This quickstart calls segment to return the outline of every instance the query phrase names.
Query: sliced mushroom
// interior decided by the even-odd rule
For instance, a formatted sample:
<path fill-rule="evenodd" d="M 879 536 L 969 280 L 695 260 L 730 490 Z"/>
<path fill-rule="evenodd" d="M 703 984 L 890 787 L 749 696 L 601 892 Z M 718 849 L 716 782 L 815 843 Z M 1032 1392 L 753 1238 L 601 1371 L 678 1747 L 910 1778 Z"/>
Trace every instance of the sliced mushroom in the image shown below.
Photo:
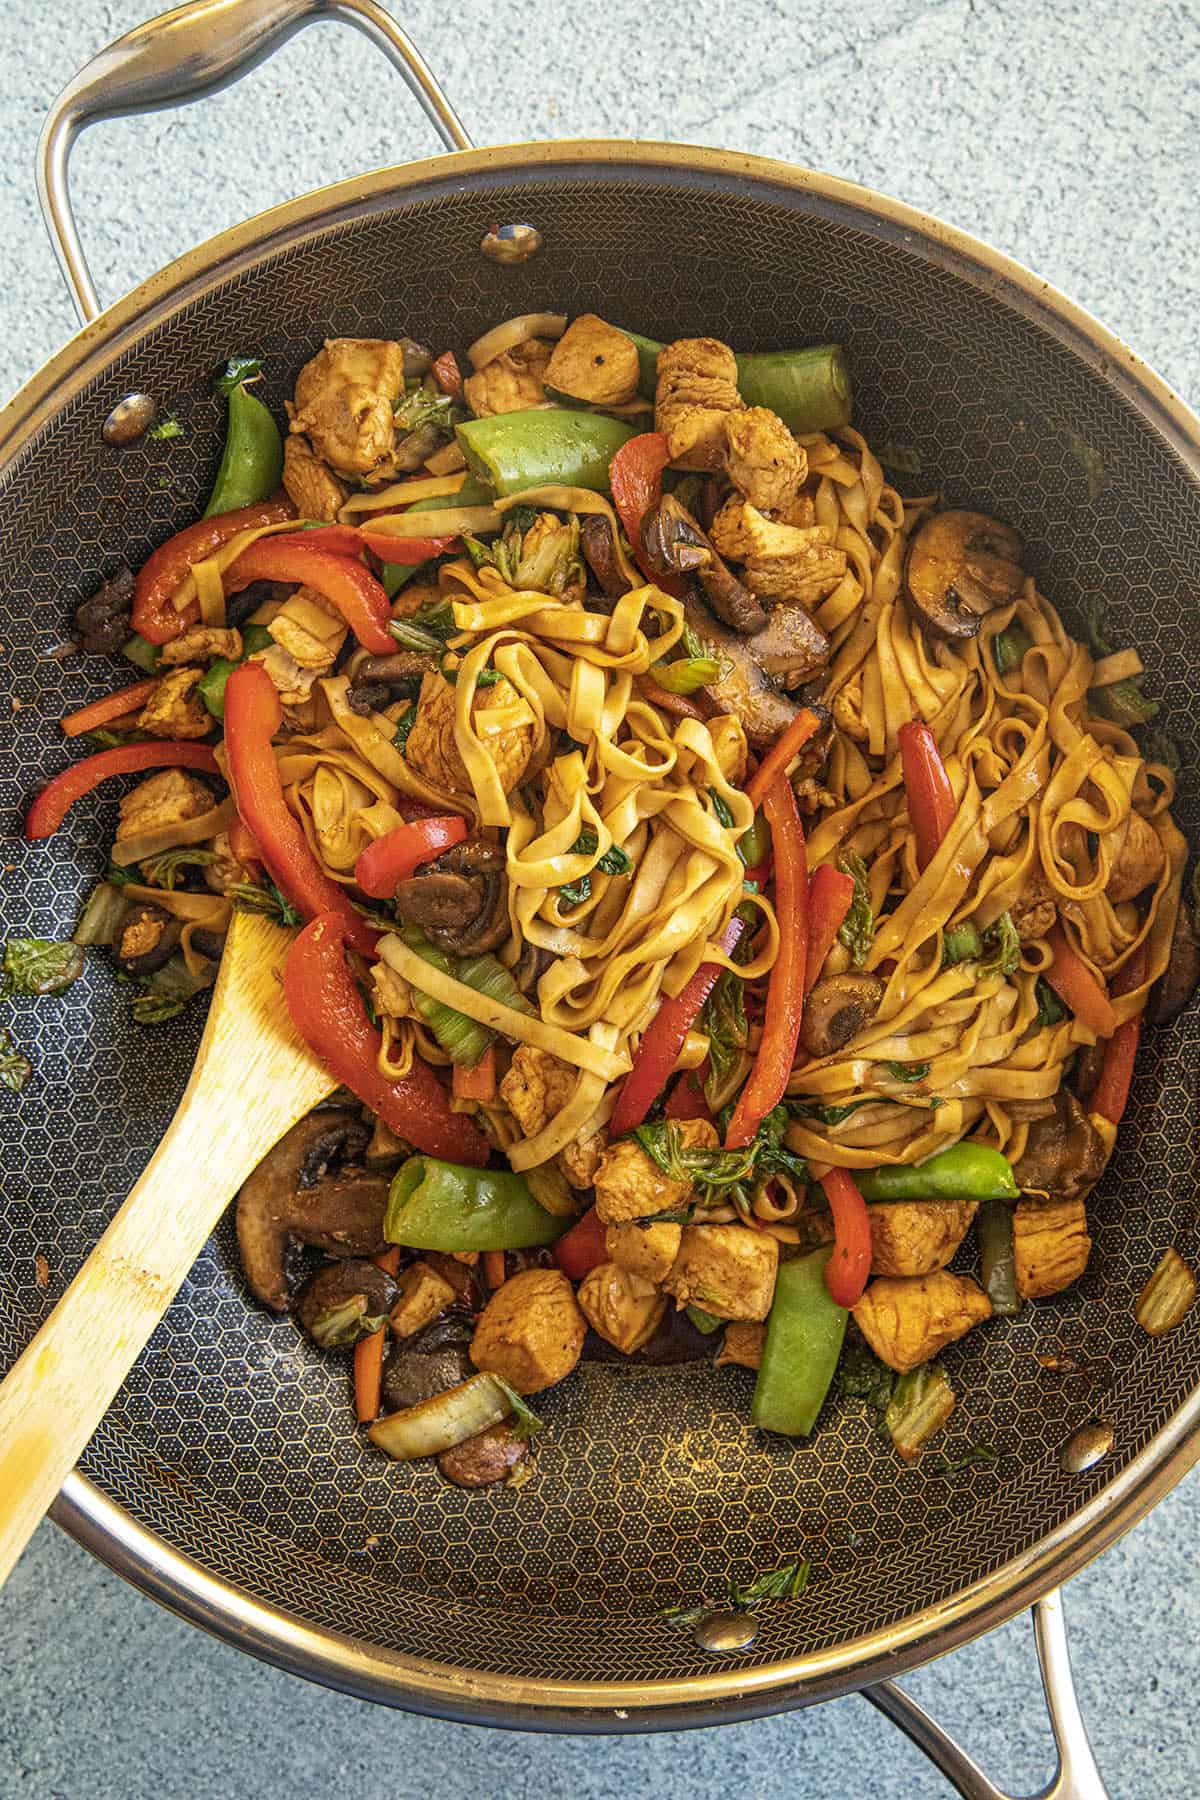
<path fill-rule="evenodd" d="M 982 615 L 1017 598 L 1024 583 L 1022 540 L 1014 530 L 982 513 L 966 510 L 951 510 L 934 515 L 912 538 L 905 567 L 904 598 L 916 622 L 933 637 L 956 642 L 976 636 Z"/>
<path fill-rule="evenodd" d="M 1023 1155 L 1013 1167 L 1017 1182 L 1022 1189 L 1066 1200 L 1084 1197 L 1103 1173 L 1108 1154 L 1103 1140 L 1068 1088 L 1058 1090 L 1053 1113 L 1030 1124 Z"/>
<path fill-rule="evenodd" d="M 612 527 L 608 519 L 600 514 L 586 515 L 580 522 L 580 546 L 589 568 L 606 597 L 618 600 L 628 589 L 628 584 L 618 565 Z"/>
<path fill-rule="evenodd" d="M 509 933 L 505 850 L 480 838 L 471 838 L 419 867 L 414 875 L 397 885 L 395 907 L 401 918 L 419 925 L 436 945 L 455 954 L 474 955 L 495 948 Z"/>
<path fill-rule="evenodd" d="M 513 977 L 520 991 L 529 998 L 534 994 L 541 977 L 554 959 L 552 953 L 525 940 L 518 960 L 512 970 Z"/>
<path fill-rule="evenodd" d="M 99 589 L 76 609 L 74 621 L 80 650 L 87 654 L 118 654 L 130 638 L 132 629 L 130 621 L 134 583 L 133 573 L 127 565 L 121 564 Z"/>
<path fill-rule="evenodd" d="M 434 360 L 432 350 L 418 341 L 406 336 L 401 336 L 398 341 L 402 354 L 402 372 L 406 381 L 419 380 L 429 373 Z"/>
<path fill-rule="evenodd" d="M 416 427 L 399 440 L 389 462 L 397 473 L 408 473 L 416 469 L 444 443 L 444 434 L 433 422 L 426 422 Z"/>
<path fill-rule="evenodd" d="M 741 722 L 751 743 L 757 747 L 769 747 L 789 725 L 797 712 L 796 704 L 781 692 L 754 655 L 746 640 L 725 629 L 697 598 L 685 601 L 685 621 L 727 666 L 727 672 L 718 680 L 708 685 L 704 691 L 719 711 L 733 713 Z"/>
<path fill-rule="evenodd" d="M 517 1438 L 508 1422 L 502 1422 L 439 1454 L 437 1460 L 439 1470 L 445 1479 L 458 1487 L 475 1488 L 487 1486 L 505 1479 L 529 1454 L 528 1439 Z"/>
<path fill-rule="evenodd" d="M 807 680 L 828 661 L 829 639 L 799 603 L 782 602 L 771 610 L 764 628 L 748 640 L 748 648 L 765 671 L 789 689 L 795 688 Z"/>
<path fill-rule="evenodd" d="M 1175 922 L 1167 967 L 1151 992 L 1148 1012 L 1151 1023 L 1164 1026 L 1174 1021 L 1189 1003 L 1200 984 L 1200 945 L 1192 913 L 1185 898 L 1181 895 Z"/>
<path fill-rule="evenodd" d="M 886 984 L 879 976 L 863 972 L 849 971 L 817 982 L 807 996 L 799 1040 L 812 1059 L 829 1056 L 840 1050 L 874 1017 L 883 999 Z"/>
<path fill-rule="evenodd" d="M 436 667 L 436 659 L 431 655 L 416 651 L 399 651 L 391 654 L 366 657 L 358 666 L 346 696 L 351 711 L 363 717 L 402 697 L 415 697 L 425 674 Z"/>
<path fill-rule="evenodd" d="M 471 1319 L 461 1312 L 452 1312 L 435 1321 L 408 1339 L 393 1345 L 385 1361 L 382 1379 L 382 1400 L 386 1411 L 397 1411 L 419 1404 L 468 1379 L 474 1371 L 467 1349 L 473 1330 Z"/>
<path fill-rule="evenodd" d="M 356 1111 L 344 1110 L 328 1116 L 325 1130 L 310 1143 L 304 1154 L 296 1183 L 298 1189 L 313 1188 L 331 1172 L 346 1163 L 358 1164 L 363 1160 L 370 1137 L 370 1129 Z"/>
<path fill-rule="evenodd" d="M 141 903 L 130 909 L 122 920 L 117 946 L 117 963 L 124 974 L 137 977 L 148 975 L 162 968 L 179 947 L 183 922 L 163 909 L 150 903 Z"/>
<path fill-rule="evenodd" d="M 274 1311 L 287 1311 L 291 1303 L 291 1265 L 295 1244 L 313 1245 L 336 1257 L 375 1255 L 386 1247 L 382 1226 L 389 1186 L 388 1175 L 360 1173 L 340 1178 L 327 1175 L 306 1189 L 299 1185 L 305 1156 L 328 1132 L 332 1115 L 328 1110 L 310 1114 L 282 1138 L 243 1185 L 237 1200 L 236 1223 L 239 1248 L 247 1282 L 257 1299 Z"/>
<path fill-rule="evenodd" d="M 326 1265 L 304 1284 L 297 1297 L 296 1314 L 300 1326 L 320 1349 L 346 1348 L 382 1327 L 397 1297 L 397 1285 L 391 1276 L 371 1262 L 357 1257 Z"/>
<path fill-rule="evenodd" d="M 643 518 L 641 526 L 643 559 L 653 574 L 694 576 L 699 580 L 711 609 L 723 622 L 740 635 L 748 636 L 765 628 L 768 617 L 757 599 L 735 578 L 691 513 L 673 495 L 664 494 Z"/>

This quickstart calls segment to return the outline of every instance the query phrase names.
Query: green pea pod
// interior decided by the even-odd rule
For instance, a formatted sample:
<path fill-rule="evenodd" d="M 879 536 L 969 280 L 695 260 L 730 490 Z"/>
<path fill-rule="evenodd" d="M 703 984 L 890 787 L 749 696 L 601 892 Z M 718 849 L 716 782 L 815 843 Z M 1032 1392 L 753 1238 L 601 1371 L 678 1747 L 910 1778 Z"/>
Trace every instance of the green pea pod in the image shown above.
<path fill-rule="evenodd" d="M 207 517 L 244 507 L 266 499 L 279 486 L 283 459 L 282 439 L 274 419 L 266 406 L 241 383 L 231 389 L 228 398 L 228 414 L 225 446 L 215 483 L 203 516 Z"/>
<path fill-rule="evenodd" d="M 843 1341 L 848 1312 L 831 1298 L 825 1283 L 825 1267 L 832 1249 L 824 1247 L 780 1265 L 751 1410 L 752 1422 L 760 1428 L 790 1436 L 810 1435 L 835 1373 Z"/>
<path fill-rule="evenodd" d="M 1020 1192 L 1011 1166 L 999 1152 L 987 1146 L 966 1142 L 951 1146 L 915 1166 L 886 1166 L 854 1173 L 863 1198 L 870 1202 L 905 1201 L 929 1199 L 956 1200 L 1017 1200 Z"/>
<path fill-rule="evenodd" d="M 507 1171 L 477 1170 L 426 1156 L 413 1156 L 400 1168 L 391 1183 L 383 1235 L 390 1243 L 451 1253 L 478 1250 L 506 1250 L 540 1246 L 554 1242 L 572 1221 L 549 1214 L 533 1197 L 523 1177 Z"/>
<path fill-rule="evenodd" d="M 559 408 L 540 408 L 494 415 L 471 420 L 456 427 L 456 437 L 472 473 L 500 498 L 549 484 L 609 493 L 609 466 L 618 449 L 635 434 L 633 428 L 609 416 Z"/>
<path fill-rule="evenodd" d="M 628 331 L 624 334 L 629 337 L 637 350 L 639 361 L 639 376 L 638 393 L 644 398 L 651 400 L 655 399 L 657 376 L 657 358 L 663 347 L 662 343 L 633 331 Z"/>

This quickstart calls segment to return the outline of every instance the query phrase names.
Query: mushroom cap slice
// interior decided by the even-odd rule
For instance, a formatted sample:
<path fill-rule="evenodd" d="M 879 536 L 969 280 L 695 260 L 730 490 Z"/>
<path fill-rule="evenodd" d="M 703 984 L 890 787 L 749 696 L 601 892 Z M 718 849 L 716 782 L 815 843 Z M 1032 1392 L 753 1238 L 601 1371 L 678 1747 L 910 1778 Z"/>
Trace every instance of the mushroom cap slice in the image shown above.
<path fill-rule="evenodd" d="M 836 1054 L 874 1017 L 884 997 L 885 983 L 879 976 L 865 972 L 849 971 L 817 981 L 806 998 L 800 1039 L 804 1049 L 813 1060 Z"/>
<path fill-rule="evenodd" d="M 949 641 L 964 641 L 977 635 L 984 614 L 1017 598 L 1025 581 L 1022 540 L 1013 529 L 982 513 L 968 510 L 952 510 L 935 514 L 912 538 L 906 561 L 903 591 L 909 612 L 929 635 Z"/>

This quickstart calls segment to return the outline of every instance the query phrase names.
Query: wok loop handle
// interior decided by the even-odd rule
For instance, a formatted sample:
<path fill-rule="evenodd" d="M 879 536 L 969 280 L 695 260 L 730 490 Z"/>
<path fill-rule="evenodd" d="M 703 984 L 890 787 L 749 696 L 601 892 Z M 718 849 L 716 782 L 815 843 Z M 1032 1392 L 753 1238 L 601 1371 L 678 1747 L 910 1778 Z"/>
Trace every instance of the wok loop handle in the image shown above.
<path fill-rule="evenodd" d="M 1038 1659 L 1057 1755 L 1056 1769 L 1049 1783 L 1029 1800 L 1109 1800 L 1089 1743 L 1073 1682 L 1061 1592 L 1055 1590 L 1043 1597 L 1032 1609 Z M 882 1682 L 861 1690 L 864 1697 L 890 1720 L 928 1757 L 966 1800 L 1015 1800 L 994 1784 L 923 1708 L 895 1683 Z"/>
<path fill-rule="evenodd" d="M 81 130 L 98 120 L 172 107 L 217 92 L 263 61 L 307 24 L 331 18 L 353 26 L 385 54 L 417 97 L 448 150 L 472 149 L 472 143 L 452 105 L 413 42 L 377 0 L 192 0 L 130 31 L 97 54 L 64 89 L 52 107 L 40 135 L 37 153 L 37 192 L 49 236 L 83 324 L 96 318 L 101 308 L 82 247 L 70 200 L 67 168 L 71 149 Z"/>

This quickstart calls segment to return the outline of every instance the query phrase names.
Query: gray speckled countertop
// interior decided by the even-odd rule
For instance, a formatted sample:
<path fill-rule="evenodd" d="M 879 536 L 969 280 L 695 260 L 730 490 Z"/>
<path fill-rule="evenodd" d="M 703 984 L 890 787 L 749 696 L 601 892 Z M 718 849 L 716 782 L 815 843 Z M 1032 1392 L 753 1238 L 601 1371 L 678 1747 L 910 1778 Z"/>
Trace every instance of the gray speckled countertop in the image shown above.
<path fill-rule="evenodd" d="M 480 143 L 570 135 L 646 136 L 736 147 L 821 167 L 891 192 L 977 234 L 1025 262 L 1107 321 L 1194 403 L 1200 402 L 1200 199 L 1200 12 L 1195 1 L 894 0 L 887 9 L 736 0 L 614 0 L 586 12 L 508 0 L 461 0 L 455 9 L 415 0 L 401 14 Z M 629 1793 L 931 1800 L 951 1791 L 862 1701 L 686 1737 L 590 1741 L 528 1738 L 403 1717 L 300 1684 L 199 1635 L 124 1586 L 50 1526 L 43 1526 L 0 1602 L 0 1796 L 34 1800 L 204 1800 L 319 1792 L 358 1796 L 569 1795 L 588 1800 Z M 238 87 L 184 112 L 107 125 L 86 137 L 75 157 L 75 195 L 101 295 L 112 299 L 186 247 L 262 208 L 321 183 L 437 148 L 405 91 L 354 35 L 320 26 Z M 1193 1791 L 1200 1486 L 1193 1478 L 1068 1591 L 1082 1699 L 1109 1791 L 1123 1800 L 1174 1800 Z M 78 0 L 68 9 L 20 0 L 0 17 L 0 239 L 10 246 L 0 304 L 0 392 L 9 393 L 68 336 L 75 323 L 36 213 L 32 175 L 34 138 L 49 100 L 94 50 L 143 16 L 138 0 Z M 1028 1627 L 1020 1620 L 909 1681 L 1001 1783 L 1026 1794 L 1047 1779 L 1049 1751 Z"/>

